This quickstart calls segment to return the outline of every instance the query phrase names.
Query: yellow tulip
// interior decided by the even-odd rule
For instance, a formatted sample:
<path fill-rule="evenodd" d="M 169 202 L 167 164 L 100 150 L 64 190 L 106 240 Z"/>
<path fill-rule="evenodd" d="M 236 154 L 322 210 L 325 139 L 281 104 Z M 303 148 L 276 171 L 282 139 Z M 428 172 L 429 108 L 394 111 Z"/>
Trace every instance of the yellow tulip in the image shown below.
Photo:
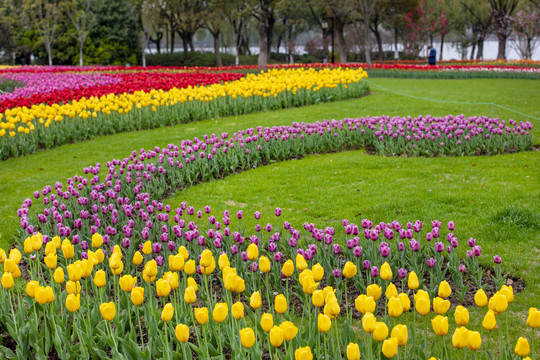
<path fill-rule="evenodd" d="M 169 294 L 171 290 L 171 289 L 170 285 L 168 281 L 163 279 L 159 279 L 156 283 L 156 291 L 158 296 L 161 297 L 167 297 Z"/>
<path fill-rule="evenodd" d="M 213 320 L 219 323 L 221 323 L 227 318 L 228 314 L 228 307 L 227 303 L 216 303 L 216 304 L 213 311 Z"/>
<path fill-rule="evenodd" d="M 269 258 L 265 256 L 261 256 L 259 259 L 259 268 L 261 272 L 266 273 L 270 272 L 271 268 L 271 264 Z"/>
<path fill-rule="evenodd" d="M 483 289 L 478 289 L 474 297 L 475 302 L 477 306 L 481 307 L 485 307 L 488 303 L 488 299 Z"/>
<path fill-rule="evenodd" d="M 480 333 L 476 331 L 469 331 L 468 338 L 468 348 L 472 350 L 476 350 L 480 348 L 482 342 Z"/>
<path fill-rule="evenodd" d="M 415 271 L 411 271 L 409 274 L 408 281 L 408 288 L 412 290 L 416 290 L 419 286 L 419 281 Z"/>
<path fill-rule="evenodd" d="M 178 250 L 178 253 L 183 255 L 182 256 L 184 257 L 184 261 L 187 261 L 189 258 L 189 253 L 186 247 L 184 246 L 180 246 Z"/>
<path fill-rule="evenodd" d="M 92 246 L 93 248 L 97 248 L 101 246 L 103 244 L 103 240 L 102 236 L 98 233 L 94 233 L 91 238 Z"/>
<path fill-rule="evenodd" d="M 184 272 L 189 275 L 193 275 L 196 271 L 196 265 L 195 260 L 187 260 L 189 261 L 185 262 Z"/>
<path fill-rule="evenodd" d="M 430 313 L 430 304 L 429 299 L 427 299 L 424 297 L 419 297 L 415 302 L 415 308 L 417 312 L 421 315 L 426 315 Z"/>
<path fill-rule="evenodd" d="M 136 251 L 133 256 L 133 257 L 132 261 L 134 265 L 138 266 L 139 265 L 143 262 L 144 259 L 140 251 Z"/>
<path fill-rule="evenodd" d="M 451 295 L 452 291 L 449 283 L 445 280 L 439 284 L 438 295 L 439 297 L 444 299 L 448 298 Z"/>
<path fill-rule="evenodd" d="M 512 286 L 502 285 L 500 292 L 502 295 L 506 296 L 508 304 L 512 303 L 514 300 L 514 294 Z"/>
<path fill-rule="evenodd" d="M 345 276 L 347 278 L 352 278 L 357 272 L 357 268 L 355 264 L 349 261 L 345 264 L 343 271 L 343 276 Z"/>
<path fill-rule="evenodd" d="M 136 283 L 137 279 L 136 277 L 132 277 L 131 275 L 123 275 L 119 280 L 119 285 L 120 287 L 123 291 L 128 293 L 132 291 Z"/>
<path fill-rule="evenodd" d="M 364 330 L 368 333 L 372 333 L 375 331 L 376 325 L 376 318 L 373 313 L 366 313 L 362 318 L 362 326 Z"/>
<path fill-rule="evenodd" d="M 21 276 L 21 272 L 19 267 L 18 267 L 17 263 L 14 259 L 10 258 L 4 262 L 4 273 L 9 273 L 11 274 L 13 278 L 17 278 Z"/>
<path fill-rule="evenodd" d="M 451 305 L 449 300 L 445 300 L 441 297 L 437 297 L 433 299 L 433 309 L 435 313 L 439 315 L 443 315 L 447 312 Z"/>
<path fill-rule="evenodd" d="M 535 308 L 531 307 L 529 310 L 529 314 L 527 320 L 527 326 L 531 327 L 532 328 L 536 328 L 540 327 L 540 311 Z"/>
<path fill-rule="evenodd" d="M 219 269 L 223 271 L 225 268 L 230 267 L 230 264 L 227 253 L 223 252 L 224 253 L 221 253 L 218 259 L 218 265 Z"/>
<path fill-rule="evenodd" d="M 201 255 L 200 264 L 202 268 L 209 267 L 210 267 L 213 259 L 213 256 L 210 250 L 206 249 L 201 253 Z"/>
<path fill-rule="evenodd" d="M 398 339 L 396 338 L 392 338 L 384 340 L 382 347 L 382 351 L 385 356 L 390 359 L 397 355 L 398 349 Z"/>
<path fill-rule="evenodd" d="M 273 318 L 272 314 L 266 313 L 264 313 L 261 317 L 261 325 L 262 329 L 266 332 L 269 332 L 273 326 Z"/>
<path fill-rule="evenodd" d="M 254 309 L 256 309 L 260 308 L 262 304 L 260 292 L 258 291 L 253 293 L 252 294 L 250 297 L 250 307 Z"/>
<path fill-rule="evenodd" d="M 196 300 L 196 294 L 195 290 L 191 287 L 187 287 L 185 290 L 184 295 L 184 301 L 189 304 L 191 304 L 195 302 Z"/>
<path fill-rule="evenodd" d="M 330 317 L 324 314 L 320 314 L 319 312 L 318 319 L 318 330 L 321 332 L 325 333 L 329 331 L 332 325 Z"/>
<path fill-rule="evenodd" d="M 515 354 L 521 357 L 524 357 L 529 355 L 530 351 L 530 347 L 529 343 L 527 339 L 523 337 L 520 337 L 517 342 L 514 350 Z"/>
<path fill-rule="evenodd" d="M 56 255 L 57 251 L 55 244 L 51 241 L 48 241 L 45 248 L 45 254 L 46 256 L 51 255 Z"/>
<path fill-rule="evenodd" d="M 307 346 L 300 348 L 296 349 L 294 353 L 295 359 L 296 360 L 313 360 L 313 355 L 310 347 L 308 346 Z"/>
<path fill-rule="evenodd" d="M 0 264 L 4 263 L 7 257 L 6 258 L 6 253 L 4 249 L 0 248 Z"/>
<path fill-rule="evenodd" d="M 341 310 L 334 292 L 328 292 L 328 293 L 325 300 L 325 305 L 323 311 L 325 315 L 329 316 L 330 320 L 336 318 L 339 314 Z"/>
<path fill-rule="evenodd" d="M 392 283 L 390 283 L 387 287 L 385 291 L 385 295 L 387 300 L 391 299 L 393 297 L 397 297 L 398 295 L 397 289 L 395 285 Z"/>
<path fill-rule="evenodd" d="M 37 287 L 39 287 L 39 283 L 37 281 L 31 280 L 33 281 L 29 281 L 26 285 L 26 292 L 29 297 L 34 298 Z"/>
<path fill-rule="evenodd" d="M 74 312 L 80 309 L 80 296 L 79 294 L 75 295 L 73 294 L 69 294 L 66 298 L 65 306 L 70 312 Z"/>
<path fill-rule="evenodd" d="M 448 317 L 439 315 L 434 318 L 431 321 L 433 329 L 436 335 L 441 336 L 443 336 L 447 334 L 449 329 Z"/>
<path fill-rule="evenodd" d="M 312 303 L 314 306 L 319 308 L 323 306 L 325 301 L 324 294 L 322 290 L 315 290 L 312 295 Z"/>
<path fill-rule="evenodd" d="M 188 326 L 184 324 L 178 324 L 175 328 L 175 335 L 177 339 L 180 343 L 186 343 L 189 339 L 189 333 L 190 331 Z"/>
<path fill-rule="evenodd" d="M 71 281 L 75 282 L 79 280 L 82 276 L 82 272 L 81 267 L 77 264 L 71 264 L 67 266 L 68 276 L 70 280 Z"/>
<path fill-rule="evenodd" d="M 294 265 L 291 259 L 289 259 L 283 264 L 282 269 L 282 273 L 285 277 L 289 277 L 293 275 L 294 271 Z M 307 268 L 307 265 L 306 266 Z"/>
<path fill-rule="evenodd" d="M 273 326 L 269 332 L 270 342 L 272 346 L 277 347 L 281 346 L 284 340 L 284 334 L 283 329 L 278 326 Z"/>
<path fill-rule="evenodd" d="M 469 322 L 469 314 L 468 310 L 464 307 L 460 305 L 459 304 L 456 308 L 454 315 L 456 323 L 459 326 L 467 326 Z"/>
<path fill-rule="evenodd" d="M 349 343 L 346 349 L 347 359 L 348 360 L 359 360 L 361 359 L 360 350 L 358 344 L 354 343 Z"/>
<path fill-rule="evenodd" d="M 174 308 L 172 304 L 173 303 L 167 303 L 164 307 L 161 314 L 161 320 L 165 322 L 169 322 L 172 318 L 174 314 Z"/>
<path fill-rule="evenodd" d="M 54 280 L 57 284 L 63 284 L 65 280 L 65 276 L 64 272 L 62 268 L 58 267 L 54 272 L 53 276 Z"/>
<path fill-rule="evenodd" d="M 116 314 L 115 302 L 110 302 L 108 303 L 102 303 L 99 308 L 102 316 L 105 320 L 109 321 L 113 320 Z"/>
<path fill-rule="evenodd" d="M 393 276 L 393 274 L 390 265 L 386 262 L 381 266 L 380 271 L 380 277 L 385 280 L 387 281 L 391 279 Z"/>
<path fill-rule="evenodd" d="M 117 253 L 119 252 L 114 252 L 109 259 L 109 265 L 112 270 L 116 270 L 123 266 L 122 263 L 122 259 L 121 254 Z"/>
<path fill-rule="evenodd" d="M 398 346 L 403 346 L 407 343 L 408 339 L 408 330 L 406 325 L 398 324 L 393 328 L 391 332 L 391 336 L 392 338 L 396 338 L 398 341 Z"/>
<path fill-rule="evenodd" d="M 144 288 L 142 287 L 134 287 L 131 292 L 131 293 L 130 297 L 133 304 L 137 306 L 141 305 L 144 301 Z"/>
<path fill-rule="evenodd" d="M 148 255 L 152 253 L 152 244 L 150 240 L 148 240 L 143 244 L 143 248 L 142 250 L 143 254 Z"/>
<path fill-rule="evenodd" d="M 257 245 L 256 245 L 253 243 L 251 243 L 247 248 L 248 259 L 251 260 L 256 260 L 259 256 L 259 251 Z"/>
<path fill-rule="evenodd" d="M 279 326 L 283 331 L 284 340 L 289 341 L 293 340 L 296 336 L 298 332 L 298 328 L 292 323 L 293 322 L 287 321 L 282 322 Z"/>
<path fill-rule="evenodd" d="M 197 283 L 193 277 L 188 277 L 187 282 L 188 287 L 189 287 L 193 288 L 196 293 L 198 291 L 198 287 Z"/>
<path fill-rule="evenodd" d="M 175 255 L 169 255 L 169 269 L 172 271 L 183 271 L 185 263 L 184 258 L 182 254 L 179 254 Z"/>
<path fill-rule="evenodd" d="M 231 312 L 233 317 L 238 320 L 242 319 L 244 316 L 244 305 L 240 302 L 238 301 L 232 305 Z"/>
<path fill-rule="evenodd" d="M 394 318 L 401 316 L 403 312 L 403 308 L 400 300 L 396 297 L 392 297 L 388 302 L 388 315 Z"/>
<path fill-rule="evenodd" d="M 283 294 L 280 294 L 276 296 L 274 305 L 275 309 L 275 311 L 281 314 L 282 314 L 286 312 L 288 307 L 287 300 Z"/>
<path fill-rule="evenodd" d="M 452 343 L 454 347 L 459 348 L 463 348 L 467 347 L 468 343 L 468 339 L 469 331 L 467 328 L 463 327 L 459 327 L 458 329 L 457 327 L 452 337 Z"/>
<path fill-rule="evenodd" d="M 195 317 L 198 323 L 202 325 L 206 324 L 207 323 L 209 318 L 208 315 L 208 309 L 205 307 L 201 308 L 195 308 L 194 311 Z"/>
<path fill-rule="evenodd" d="M 2 286 L 6 289 L 11 289 L 14 285 L 14 280 L 12 275 L 13 274 L 4 272 L 1 278 L 1 282 Z"/>
<path fill-rule="evenodd" d="M 388 334 L 389 334 L 389 330 L 387 326 L 384 322 L 376 322 L 374 331 L 373 332 L 373 338 L 378 342 L 380 342 L 387 338 Z"/>
<path fill-rule="evenodd" d="M 315 282 L 320 282 L 324 276 L 324 268 L 318 263 L 312 267 L 312 271 L 313 277 Z"/>
<path fill-rule="evenodd" d="M 255 341 L 255 336 L 254 332 L 252 328 L 248 327 L 240 330 L 240 337 L 242 346 L 249 349 L 250 348 L 254 345 Z"/>
<path fill-rule="evenodd" d="M 69 259 L 73 258 L 74 254 L 74 247 L 68 239 L 64 239 L 61 246 L 62 253 L 65 259 Z"/>
<path fill-rule="evenodd" d="M 366 289 L 367 296 L 371 296 L 376 302 L 380 297 L 382 292 L 382 288 L 379 285 L 375 284 L 370 284 Z"/>
<path fill-rule="evenodd" d="M 69 280 L 66 284 L 66 290 L 68 294 L 79 294 L 80 292 L 81 286 L 79 281 L 74 281 L 76 282 Z"/>
<path fill-rule="evenodd" d="M 303 255 L 299 254 L 297 254 L 296 257 L 296 266 L 297 270 L 301 272 L 301 271 L 305 270 L 308 266 L 306 261 Z M 286 273 L 285 276 L 287 276 Z"/>
<path fill-rule="evenodd" d="M 95 274 L 93 280 L 94 285 L 99 288 L 104 287 L 106 284 L 106 274 L 104 270 L 97 270 Z"/>
<path fill-rule="evenodd" d="M 508 302 L 507 297 L 499 292 L 497 292 L 489 301 L 488 306 L 489 304 L 489 309 L 499 314 L 503 312 L 507 309 L 508 305 Z"/>
<path fill-rule="evenodd" d="M 53 243 L 56 249 L 56 250 L 60 249 L 61 245 L 61 238 L 58 236 L 56 236 L 52 238 L 50 242 Z"/>
<path fill-rule="evenodd" d="M 398 296 L 403 308 L 404 313 L 405 312 L 409 311 L 411 306 L 411 302 L 409 297 L 408 295 L 404 293 L 400 293 Z"/>
<path fill-rule="evenodd" d="M 18 265 L 20 262 L 22 258 L 22 254 L 21 253 L 17 248 L 14 248 L 10 250 L 9 256 L 9 260 L 11 260 L 16 264 Z"/>

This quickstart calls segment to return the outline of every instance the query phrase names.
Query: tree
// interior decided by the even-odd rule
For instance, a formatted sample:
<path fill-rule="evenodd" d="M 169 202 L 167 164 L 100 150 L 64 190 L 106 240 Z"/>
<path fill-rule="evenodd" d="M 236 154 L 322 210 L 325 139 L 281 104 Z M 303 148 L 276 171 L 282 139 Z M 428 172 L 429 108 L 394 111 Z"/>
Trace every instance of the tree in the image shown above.
<path fill-rule="evenodd" d="M 137 0 L 136 6 L 138 17 L 140 29 L 139 33 L 139 37 L 141 49 L 141 54 L 142 66 L 146 68 L 146 50 L 152 33 L 155 26 L 159 21 L 161 17 L 162 10 L 158 1 L 159 0 Z"/>
<path fill-rule="evenodd" d="M 475 46 L 476 48 L 476 59 L 481 59 L 483 56 L 484 41 L 488 34 L 492 24 L 493 17 L 493 13 L 487 1 L 469 0 L 462 0 L 461 5 L 470 16 L 469 22 L 473 33 L 473 48 L 471 54 L 471 59 L 474 58 Z"/>
<path fill-rule="evenodd" d="M 394 42 L 394 58 L 399 60 L 398 46 L 399 37 L 403 37 L 403 34 L 406 33 L 407 26 L 406 15 L 416 10 L 417 2 L 414 0 L 390 0 L 388 4 L 388 24 L 393 30 L 394 34 L 393 38 Z"/>
<path fill-rule="evenodd" d="M 446 15 L 446 10 L 442 7 L 441 0 L 439 0 L 434 4 L 430 4 L 429 0 L 420 0 L 414 12 L 409 12 L 405 18 L 407 24 L 406 31 L 406 38 L 404 42 L 405 51 L 417 55 L 425 43 L 428 42 L 433 46 L 433 41 L 436 36 L 443 37 L 447 30 L 448 19 Z"/>
<path fill-rule="evenodd" d="M 72 0 L 65 3 L 66 14 L 75 28 L 76 32 L 79 49 L 79 66 L 83 66 L 83 52 L 84 44 L 90 31 L 97 21 L 94 6 L 94 0 Z"/>
<path fill-rule="evenodd" d="M 276 0 L 252 0 L 252 15 L 258 20 L 259 46 L 258 66 L 266 66 L 268 62 L 271 50 L 271 46 L 275 23 L 276 22 L 274 9 Z"/>
<path fill-rule="evenodd" d="M 230 0 L 226 2 L 226 3 L 223 9 L 222 9 L 229 21 L 232 27 L 235 49 L 235 64 L 239 66 L 239 56 L 241 52 L 242 43 L 243 35 L 246 30 L 247 23 L 251 13 L 248 5 L 245 1 L 241 0 Z"/>
<path fill-rule="evenodd" d="M 203 25 L 210 33 L 213 37 L 214 43 L 214 51 L 216 59 L 216 63 L 218 67 L 222 66 L 222 61 L 220 53 L 220 35 L 222 30 L 223 18 L 221 10 L 226 6 L 227 0 L 204 0 L 203 4 L 205 11 L 205 16 L 203 21 Z"/>
<path fill-rule="evenodd" d="M 515 46 L 521 57 L 527 59 L 531 59 L 535 48 L 538 43 L 538 37 L 540 34 L 540 6 L 536 5 L 537 6 L 527 6 L 526 9 L 517 11 L 514 23 L 514 30 L 516 34 Z"/>
<path fill-rule="evenodd" d="M 48 58 L 48 64 L 52 66 L 52 48 L 55 38 L 58 20 L 60 15 L 62 6 L 60 0 L 25 0 L 25 9 L 28 17 L 35 20 L 33 22 L 46 49 Z"/>
<path fill-rule="evenodd" d="M 303 1 L 287 0 L 280 0 L 276 5 L 276 9 L 278 21 L 276 23 L 276 29 L 275 31 L 278 38 L 276 46 L 276 52 L 278 52 L 282 41 L 284 40 L 287 53 L 289 59 L 289 63 L 294 63 L 294 57 L 293 59 L 296 43 L 296 37 L 302 32 L 307 29 L 308 24 L 306 20 L 309 14 Z"/>
<path fill-rule="evenodd" d="M 365 56 L 367 64 L 371 64 L 371 43 L 369 33 L 370 35 L 370 23 L 371 19 L 375 12 L 375 8 L 377 4 L 378 0 L 356 0 L 358 1 L 357 5 L 362 18 L 362 22 L 364 26 L 365 38 L 366 42 L 364 48 Z"/>
<path fill-rule="evenodd" d="M 506 47 L 507 39 L 511 32 L 513 19 L 512 17 L 518 5 L 519 0 L 488 0 L 492 10 L 495 30 L 498 40 L 498 52 L 497 59 L 506 59 Z"/>
<path fill-rule="evenodd" d="M 13 25 L 11 20 L 5 13 L 4 8 L 0 8 L 0 53 L 3 53 L 3 55 L 0 59 L 0 63 L 7 63 L 9 64 L 13 62 L 13 54 L 17 45 L 15 41 L 13 30 Z"/>
<path fill-rule="evenodd" d="M 190 59 L 190 51 L 195 52 L 193 41 L 193 37 L 196 31 L 201 27 L 204 14 L 203 2 L 198 0 L 172 0 L 167 3 L 167 8 L 170 13 L 172 24 L 171 24 L 182 39 L 184 52 L 187 60 Z"/>

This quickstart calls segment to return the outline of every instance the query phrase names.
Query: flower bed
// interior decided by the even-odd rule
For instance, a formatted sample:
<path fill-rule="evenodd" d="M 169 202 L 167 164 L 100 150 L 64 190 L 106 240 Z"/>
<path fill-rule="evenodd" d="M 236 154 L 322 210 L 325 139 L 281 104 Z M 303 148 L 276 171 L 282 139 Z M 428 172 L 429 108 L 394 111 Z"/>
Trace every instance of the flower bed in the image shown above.
<path fill-rule="evenodd" d="M 50 105 L 42 104 L 7 110 L 5 120 L 0 121 L 0 159 L 28 154 L 41 148 L 48 148 L 72 142 L 88 139 L 98 135 L 158 127 L 207 118 L 289 107 L 357 97 L 367 93 L 367 84 L 363 79 L 367 76 L 362 69 L 336 69 L 323 70 L 307 69 L 274 70 L 246 76 L 234 81 L 213 84 L 208 86 L 173 88 L 168 91 L 157 90 L 142 81 L 142 85 L 153 88 L 149 91 L 134 91 L 140 87 L 131 88 L 132 93 L 127 92 L 117 95 L 110 93 L 105 97 L 101 92 L 95 96 L 85 97 L 67 103 Z M 216 81 L 220 79 L 231 79 L 232 74 L 196 74 Z M 174 86 L 174 82 L 165 77 L 160 87 Z M 184 76 L 189 79 L 190 74 L 171 74 L 171 77 Z M 131 86 L 126 81 L 113 86 Z"/>
<path fill-rule="evenodd" d="M 514 298 L 514 289 L 506 284 L 500 268 L 501 258 L 494 256 L 495 271 L 488 282 L 478 261 L 482 254 L 481 244 L 474 239 L 456 239 L 454 222 L 443 225 L 436 219 L 427 224 L 419 220 L 410 223 L 361 221 L 357 224 L 344 219 L 339 230 L 314 224 L 290 224 L 278 207 L 270 220 L 263 221 L 259 212 L 253 214 L 258 223 L 252 231 L 243 227 L 244 212 L 214 214 L 210 205 L 198 211 L 183 202 L 176 210 L 161 200 L 166 195 L 185 186 L 269 163 L 309 154 L 357 148 L 365 142 L 362 120 L 324 121 L 312 124 L 250 129 L 232 134 L 210 135 L 151 150 L 133 151 L 127 158 L 85 168 L 82 174 L 35 192 L 34 199 L 26 199 L 18 212 L 22 224 L 16 249 L 0 253 L 4 268 L 0 298 L 0 322 L 17 344 L 18 356 L 46 356 L 54 350 L 59 357 L 86 356 L 90 350 L 98 356 L 210 358 L 223 353 L 232 358 L 244 356 L 260 359 L 265 352 L 302 360 L 312 354 L 317 358 L 369 358 L 380 355 L 413 359 L 448 356 L 449 347 L 465 348 L 487 357 L 494 350 L 482 345 L 482 338 L 496 338 L 504 329 L 502 323 Z M 521 356 L 528 355 L 528 341 L 505 338 L 497 358 L 513 359 L 511 349 Z M 483 311 L 482 327 L 488 331 L 481 335 L 469 319 L 467 293 Z M 13 279 L 25 274 L 26 294 L 12 305 Z M 533 308 L 526 323 L 532 327 L 540 326 L 540 313 Z M 451 340 L 448 335 L 450 322 L 456 329 Z M 453 319 L 446 314 L 453 305 L 455 309 Z M 14 356 L 10 349 L 1 348 L 4 354 Z M 429 336 L 439 336 L 439 341 L 427 341 Z"/>

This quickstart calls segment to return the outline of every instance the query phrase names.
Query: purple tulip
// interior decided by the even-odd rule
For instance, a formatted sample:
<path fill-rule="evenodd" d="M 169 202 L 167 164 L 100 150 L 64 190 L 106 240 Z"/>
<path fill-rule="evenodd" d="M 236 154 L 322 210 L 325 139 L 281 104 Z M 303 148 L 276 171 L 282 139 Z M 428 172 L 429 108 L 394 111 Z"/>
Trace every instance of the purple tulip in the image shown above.
<path fill-rule="evenodd" d="M 455 225 L 454 221 L 450 221 L 448 224 L 448 228 L 451 232 L 452 231 L 455 229 Z"/>
<path fill-rule="evenodd" d="M 341 270 L 339 269 L 334 269 L 332 272 L 334 277 L 336 278 L 340 278 L 341 276 Z"/>
<path fill-rule="evenodd" d="M 435 248 L 436 252 L 440 253 L 444 251 L 445 247 L 443 243 L 442 242 L 438 242 L 435 244 Z"/>
<path fill-rule="evenodd" d="M 289 241 L 289 245 L 294 248 L 297 246 L 297 240 L 293 238 L 292 237 Z"/>
<path fill-rule="evenodd" d="M 273 253 L 274 252 L 277 250 L 277 246 L 274 242 L 270 242 L 268 245 L 268 250 Z"/>
<path fill-rule="evenodd" d="M 161 243 L 153 243 L 152 246 L 153 252 L 156 253 L 160 253 L 162 251 L 162 247 Z"/>
<path fill-rule="evenodd" d="M 232 246 L 231 249 L 231 253 L 233 254 L 237 254 L 239 250 L 238 251 L 238 247 L 236 244 Z"/>
<path fill-rule="evenodd" d="M 261 216 L 261 213 L 258 211 L 257 210 L 254 214 L 255 219 L 259 220 Z"/>
<path fill-rule="evenodd" d="M 378 267 L 374 266 L 372 266 L 371 269 L 371 276 L 373 277 L 377 277 L 379 275 L 379 271 Z"/>
<path fill-rule="evenodd" d="M 84 240 L 79 244 L 81 245 L 81 249 L 84 251 L 86 251 L 88 249 L 88 245 L 87 241 L 84 241 Z"/>
<path fill-rule="evenodd" d="M 240 221 L 243 217 L 243 212 L 244 211 L 240 210 L 237 212 L 237 217 Z"/>
<path fill-rule="evenodd" d="M 280 252 L 276 252 L 274 255 L 274 260 L 277 262 L 281 262 L 283 257 L 283 254 Z"/>
<path fill-rule="evenodd" d="M 458 244 L 458 239 L 455 237 L 453 237 L 450 243 L 452 244 L 450 245 L 454 248 L 457 248 L 459 243 Z"/>
<path fill-rule="evenodd" d="M 388 246 L 384 246 L 379 249 L 381 256 L 384 258 L 388 257 L 390 254 L 390 248 Z"/>
<path fill-rule="evenodd" d="M 275 209 L 275 216 L 279 217 L 279 215 L 280 217 L 282 213 L 282 209 L 278 207 L 278 208 Z"/>
<path fill-rule="evenodd" d="M 467 270 L 466 266 L 464 264 L 460 264 L 459 269 L 460 272 L 465 273 Z"/>
<path fill-rule="evenodd" d="M 468 246 L 472 248 L 473 247 L 476 245 L 476 239 L 472 238 L 469 238 L 467 242 Z"/>
<path fill-rule="evenodd" d="M 250 264 L 251 271 L 253 272 L 257 272 L 258 270 L 258 263 L 256 262 L 254 262 Z"/>
<path fill-rule="evenodd" d="M 155 260 L 158 266 L 162 267 L 164 263 L 164 259 L 163 256 L 157 256 Z M 160 243 L 159 245 L 161 245 Z"/>
<path fill-rule="evenodd" d="M 467 253 L 467 257 L 472 258 L 474 255 L 472 250 L 467 250 L 466 255 Z"/>
<path fill-rule="evenodd" d="M 408 271 L 406 269 L 402 268 L 401 267 L 398 271 L 398 277 L 401 279 L 403 279 L 407 277 Z"/>
<path fill-rule="evenodd" d="M 364 260 L 362 264 L 364 269 L 370 269 L 370 267 L 371 265 L 369 260 Z"/>
<path fill-rule="evenodd" d="M 473 254 L 476 256 L 480 256 L 481 254 L 481 246 L 475 245 L 477 246 L 474 246 L 472 250 L 473 250 Z"/>
<path fill-rule="evenodd" d="M 499 264 L 503 263 L 502 262 L 502 260 L 501 256 L 497 255 L 495 255 L 493 259 L 494 259 L 494 263 Z"/>
<path fill-rule="evenodd" d="M 122 246 L 125 248 L 129 248 L 130 244 L 130 239 L 128 238 L 124 238 L 122 241 Z"/>
<path fill-rule="evenodd" d="M 341 253 L 341 249 L 339 244 L 333 244 L 333 251 L 335 255 L 336 253 L 336 255 L 340 253 Z"/>
<path fill-rule="evenodd" d="M 410 246 L 412 251 L 416 252 L 419 251 L 420 244 L 414 239 L 412 239 L 409 243 Z"/>
<path fill-rule="evenodd" d="M 363 249 L 361 248 L 363 247 L 357 246 L 356 246 L 353 251 L 354 256 L 357 257 L 357 258 L 362 256 Z"/>
<path fill-rule="evenodd" d="M 167 244 L 170 251 L 174 251 L 176 247 L 174 241 L 169 241 L 168 244 Z"/>
<path fill-rule="evenodd" d="M 398 245 L 398 249 L 399 251 L 403 251 L 405 250 L 405 246 L 403 242 L 399 242 Z"/>
<path fill-rule="evenodd" d="M 435 267 L 437 260 L 435 260 L 432 256 L 431 258 L 427 260 L 427 263 L 428 267 L 432 268 Z"/>

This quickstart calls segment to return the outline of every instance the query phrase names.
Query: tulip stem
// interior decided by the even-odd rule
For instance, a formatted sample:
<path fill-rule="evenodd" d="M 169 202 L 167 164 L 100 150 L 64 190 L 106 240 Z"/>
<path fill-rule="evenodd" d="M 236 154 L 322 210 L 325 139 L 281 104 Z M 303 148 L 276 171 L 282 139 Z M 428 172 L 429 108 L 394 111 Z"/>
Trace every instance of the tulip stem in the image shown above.
<path fill-rule="evenodd" d="M 352 323 L 352 319 L 353 318 L 349 319 L 349 314 L 348 297 L 347 291 L 348 285 L 348 278 L 345 278 L 345 291 L 346 309 L 346 316 L 350 323 L 351 321 Z"/>
<path fill-rule="evenodd" d="M 218 323 L 218 337 L 217 335 L 218 345 L 219 352 L 223 357 L 223 347 L 221 339 L 222 334 L 221 327 L 221 323 Z"/>
<path fill-rule="evenodd" d="M 140 318 L 140 316 L 139 307 L 135 305 L 136 309 L 138 323 L 140 336 L 141 341 L 141 345 L 143 352 L 145 347 L 144 344 L 142 329 Z"/>
<path fill-rule="evenodd" d="M 15 333 L 18 334 L 17 323 L 16 321 L 14 308 L 12 299 L 11 294 L 11 293 L 8 289 L 8 295 L 10 303 L 11 310 L 13 319 L 13 321 L 15 329 Z"/>

